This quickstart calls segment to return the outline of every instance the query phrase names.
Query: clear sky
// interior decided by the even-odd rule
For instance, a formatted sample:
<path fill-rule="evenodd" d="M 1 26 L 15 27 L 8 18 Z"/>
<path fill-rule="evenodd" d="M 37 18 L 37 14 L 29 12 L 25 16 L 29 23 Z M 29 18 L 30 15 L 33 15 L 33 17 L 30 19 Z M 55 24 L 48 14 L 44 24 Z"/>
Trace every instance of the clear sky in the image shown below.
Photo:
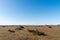
<path fill-rule="evenodd" d="M 8 24 L 14 24 L 12 25 L 17 24 L 27 25 L 28 24 L 29 25 L 34 24 L 38 25 L 39 24 L 60 24 L 60 0 L 0 0 L 0 25 L 3 24 L 1 25 Z"/>

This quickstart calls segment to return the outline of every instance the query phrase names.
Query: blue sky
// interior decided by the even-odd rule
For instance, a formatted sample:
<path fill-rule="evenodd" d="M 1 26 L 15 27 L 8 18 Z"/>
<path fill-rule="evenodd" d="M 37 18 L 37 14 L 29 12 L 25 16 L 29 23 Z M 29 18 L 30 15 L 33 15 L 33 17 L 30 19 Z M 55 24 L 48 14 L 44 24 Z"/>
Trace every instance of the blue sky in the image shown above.
<path fill-rule="evenodd" d="M 4 24 L 8 25 L 7 24 L 13 25 L 17 24 L 20 25 L 18 24 L 27 25 L 31 25 L 31 24 L 35 25 L 36 23 L 36 25 L 43 24 L 60 24 L 60 0 L 0 0 L 0 25 L 6 25 Z"/>

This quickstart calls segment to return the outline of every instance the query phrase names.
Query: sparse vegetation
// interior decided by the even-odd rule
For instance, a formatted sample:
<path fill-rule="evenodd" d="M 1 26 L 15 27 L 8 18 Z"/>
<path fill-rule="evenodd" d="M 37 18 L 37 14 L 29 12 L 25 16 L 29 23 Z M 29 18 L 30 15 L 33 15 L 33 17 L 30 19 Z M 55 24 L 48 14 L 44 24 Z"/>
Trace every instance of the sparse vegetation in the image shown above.
<path fill-rule="evenodd" d="M 22 28 L 17 28 L 14 30 L 22 30 Z"/>
<path fill-rule="evenodd" d="M 30 32 L 36 32 L 33 30 L 27 30 Z"/>
<path fill-rule="evenodd" d="M 28 31 L 33 33 L 35 35 L 41 36 L 45 36 L 47 35 L 43 32 L 39 32 L 38 30 L 28 30 Z"/>
<path fill-rule="evenodd" d="M 20 28 L 24 28 L 24 26 L 20 26 Z"/>
<path fill-rule="evenodd" d="M 15 33 L 14 32 L 16 31 L 12 30 L 8 29 L 10 30 L 7 31 Z"/>
<path fill-rule="evenodd" d="M 6 26 L 1 26 L 4 27 Z"/>
<path fill-rule="evenodd" d="M 23 30 L 25 28 L 22 26 L 18 27 L 14 30 Z"/>
<path fill-rule="evenodd" d="M 19 31 L 19 29 L 18 29 L 18 31 L 17 30 L 15 30 L 16 28 L 20 28 L 20 26 L 18 27 L 17 26 L 10 27 L 9 25 L 8 27 L 4 27 L 4 28 L 3 27 L 0 27 L 0 40 L 60 40 L 60 27 L 58 26 L 55 27 L 55 26 L 51 26 L 52 28 L 50 29 L 48 28 L 48 26 L 38 27 L 37 26 L 35 27 L 33 26 L 33 27 L 30 27 L 30 26 L 26 27 L 23 26 L 24 28 L 22 28 L 23 30 Z M 49 25 L 50 26 L 50 25 Z"/>
<path fill-rule="evenodd" d="M 53 28 L 50 26 L 48 26 L 48 28 Z"/>

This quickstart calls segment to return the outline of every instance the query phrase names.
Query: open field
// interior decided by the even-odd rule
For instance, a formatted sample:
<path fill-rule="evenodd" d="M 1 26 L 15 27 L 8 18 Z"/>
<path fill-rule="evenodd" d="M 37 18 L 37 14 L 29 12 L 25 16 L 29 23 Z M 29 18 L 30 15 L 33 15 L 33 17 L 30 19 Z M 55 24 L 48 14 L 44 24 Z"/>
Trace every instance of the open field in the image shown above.
<path fill-rule="evenodd" d="M 16 30 L 17 26 L 12 27 L 14 26 L 4 27 L 5 26 L 2 27 L 1 25 L 0 30 L 0 40 L 60 40 L 60 26 L 51 26 L 51 28 L 48 27 L 50 26 L 29 26 L 25 27 L 21 30 Z M 43 32 L 48 35 L 45 36 L 35 35 L 27 30 L 38 30 L 39 32 Z M 8 31 L 9 29 L 14 31 L 16 32 L 10 32 Z"/>

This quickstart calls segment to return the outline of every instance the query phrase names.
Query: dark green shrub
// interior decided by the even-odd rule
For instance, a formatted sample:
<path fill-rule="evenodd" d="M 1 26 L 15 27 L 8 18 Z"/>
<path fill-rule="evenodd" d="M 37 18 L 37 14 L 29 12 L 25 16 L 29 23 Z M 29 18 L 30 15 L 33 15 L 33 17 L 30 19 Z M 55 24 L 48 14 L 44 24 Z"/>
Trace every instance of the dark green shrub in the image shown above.
<path fill-rule="evenodd" d="M 40 36 L 41 34 L 41 36 L 45 36 L 47 35 L 43 32 L 38 32 L 35 34 Z"/>
<path fill-rule="evenodd" d="M 10 30 L 7 31 L 14 33 L 16 31 L 12 30 L 8 29 Z"/>
<path fill-rule="evenodd" d="M 17 28 L 14 30 L 22 30 L 22 28 Z"/>
<path fill-rule="evenodd" d="M 47 35 L 43 32 L 39 32 L 38 30 L 27 30 L 30 32 L 34 34 L 35 35 L 41 36 L 45 36 Z"/>
<path fill-rule="evenodd" d="M 3 26 L 1 27 L 5 27 L 7 26 Z"/>
<path fill-rule="evenodd" d="M 48 26 L 48 28 L 53 28 L 50 26 Z"/>
<path fill-rule="evenodd" d="M 24 28 L 24 26 L 20 26 L 20 28 Z"/>
<path fill-rule="evenodd" d="M 36 32 L 33 30 L 27 30 L 30 32 Z"/>
<path fill-rule="evenodd" d="M 24 29 L 24 26 L 20 26 L 15 29 L 16 30 L 20 30 Z"/>

